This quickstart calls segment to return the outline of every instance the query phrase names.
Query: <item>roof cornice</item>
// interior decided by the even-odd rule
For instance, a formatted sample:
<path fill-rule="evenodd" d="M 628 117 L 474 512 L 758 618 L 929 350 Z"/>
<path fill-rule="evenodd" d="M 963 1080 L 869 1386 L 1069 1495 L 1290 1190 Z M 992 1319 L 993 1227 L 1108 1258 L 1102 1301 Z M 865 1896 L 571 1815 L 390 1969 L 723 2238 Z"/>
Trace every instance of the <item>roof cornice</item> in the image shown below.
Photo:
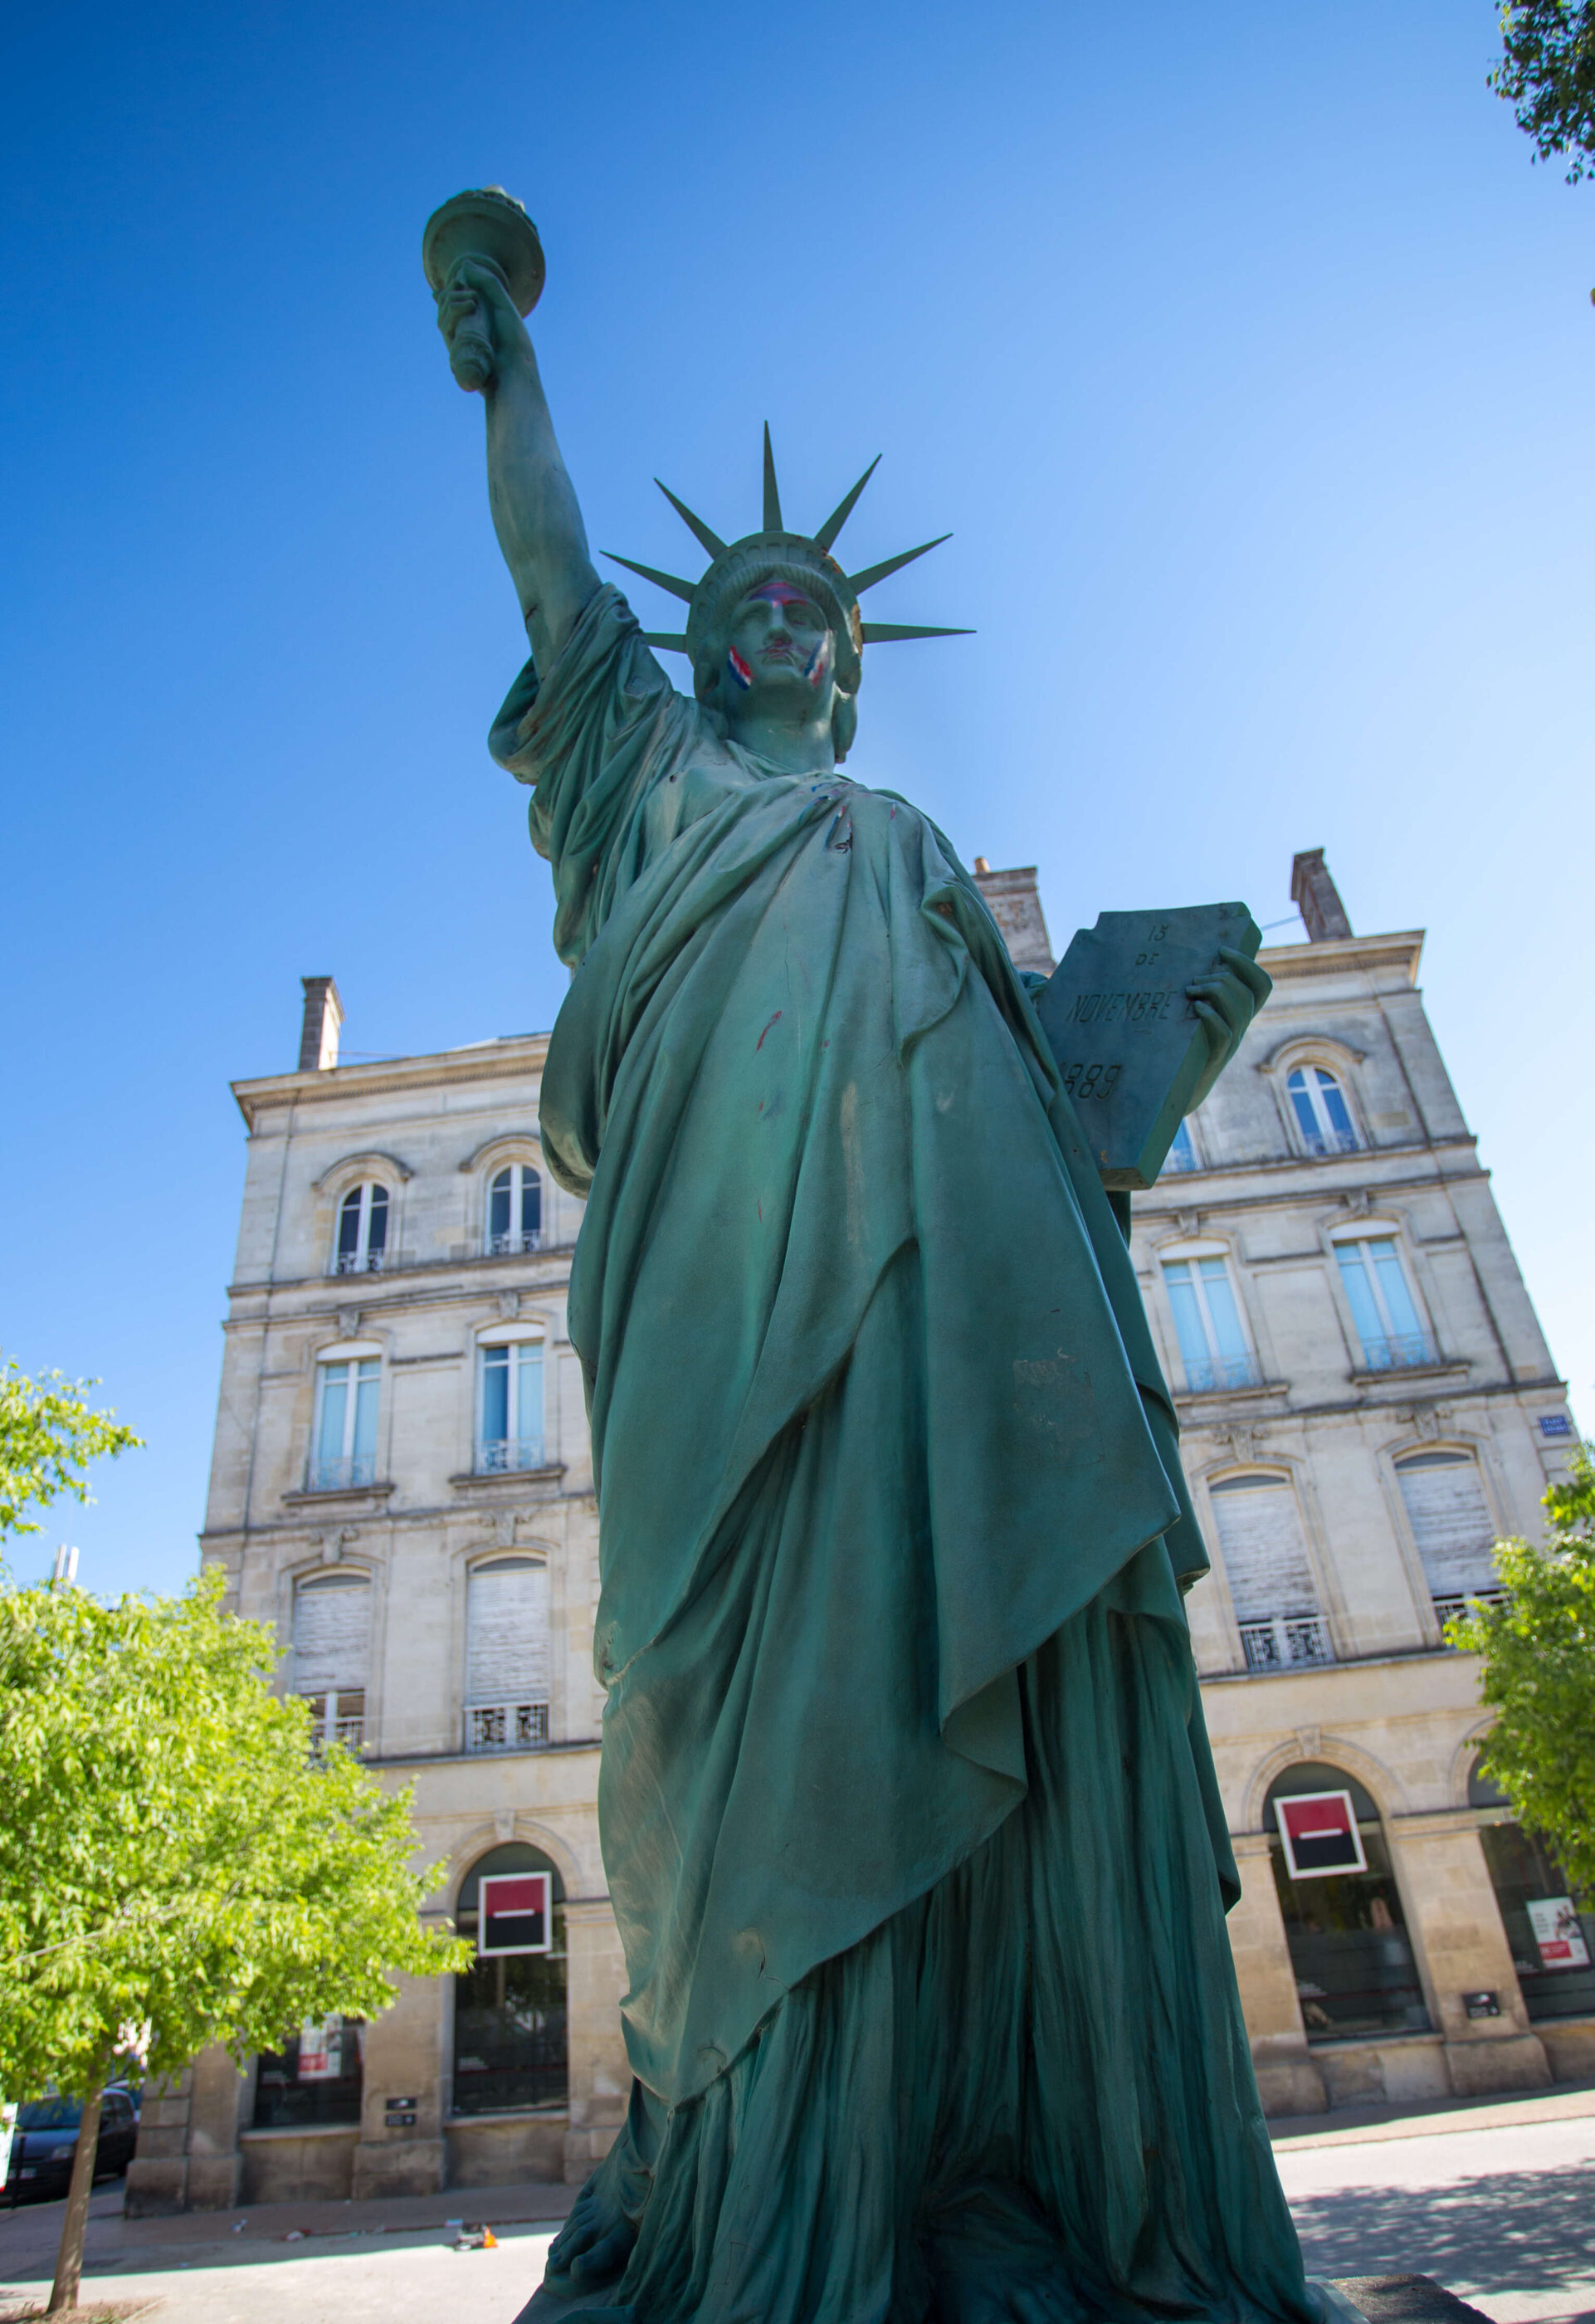
<path fill-rule="evenodd" d="M 1425 931 L 1418 930 L 1381 935 L 1316 941 L 1260 948 L 1257 960 L 1277 982 L 1283 978 L 1317 977 L 1395 967 L 1405 969 L 1407 982 L 1415 987 Z"/>
<path fill-rule="evenodd" d="M 462 1049 L 234 1081 L 230 1088 L 252 1132 L 259 1112 L 272 1107 L 325 1102 L 411 1090 L 512 1079 L 540 1070 L 545 1061 L 549 1035 L 541 1032 L 484 1043 Z"/>

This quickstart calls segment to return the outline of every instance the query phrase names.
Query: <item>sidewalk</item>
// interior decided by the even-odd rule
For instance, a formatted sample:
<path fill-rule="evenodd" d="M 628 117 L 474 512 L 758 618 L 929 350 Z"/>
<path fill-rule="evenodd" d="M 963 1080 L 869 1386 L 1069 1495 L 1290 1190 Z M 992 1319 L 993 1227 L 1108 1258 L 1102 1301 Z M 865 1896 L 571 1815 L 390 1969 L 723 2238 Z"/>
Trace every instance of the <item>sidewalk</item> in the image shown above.
<path fill-rule="evenodd" d="M 1520 2098 L 1481 2097 L 1332 2110 L 1325 2114 L 1274 2117 L 1268 2123 L 1271 2142 L 1277 2152 L 1301 2151 L 1314 2147 L 1365 2144 L 1573 2119 L 1595 2115 L 1595 2083 L 1561 2084 Z"/>

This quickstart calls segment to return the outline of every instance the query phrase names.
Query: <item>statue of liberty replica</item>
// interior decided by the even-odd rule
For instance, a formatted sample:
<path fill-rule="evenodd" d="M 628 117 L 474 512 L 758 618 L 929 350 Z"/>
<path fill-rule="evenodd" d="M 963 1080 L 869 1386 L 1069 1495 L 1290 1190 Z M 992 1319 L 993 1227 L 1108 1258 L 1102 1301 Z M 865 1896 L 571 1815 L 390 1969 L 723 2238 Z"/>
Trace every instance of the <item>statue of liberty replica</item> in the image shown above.
<path fill-rule="evenodd" d="M 456 375 L 484 397 L 491 509 L 531 648 L 491 733 L 492 752 L 530 790 L 531 843 L 552 868 L 557 950 L 574 973 L 549 1047 L 540 1130 L 549 1169 L 587 1204 L 570 1277 L 569 1332 L 584 1364 L 601 1520 L 602 1849 L 629 1972 L 622 2015 L 634 2080 L 627 2122 L 559 2234 L 529 2316 L 650 2324 L 1120 2324 L 1317 2319 L 1259 2110 L 1223 1921 L 1239 1889 L 1204 1731 L 1181 1593 L 1207 1565 L 1181 1474 L 1175 1419 L 1127 1252 L 1125 1202 L 1106 1193 L 1027 987 L 954 848 L 909 801 L 846 777 L 867 653 L 921 631 L 862 622 L 859 596 L 908 557 L 848 575 L 834 550 L 862 483 L 809 535 L 788 526 L 767 442 L 761 529 L 729 541 L 674 501 L 709 564 L 696 582 L 648 573 L 687 606 L 682 635 L 649 634 L 595 567 L 524 323 L 542 272 L 526 215 L 497 191 L 458 198 L 428 228 L 427 263 Z M 1193 994 L 1212 1084 L 1268 986 L 1260 971 L 1232 954 Z M 691 691 L 674 688 L 654 649 L 687 656 Z"/>

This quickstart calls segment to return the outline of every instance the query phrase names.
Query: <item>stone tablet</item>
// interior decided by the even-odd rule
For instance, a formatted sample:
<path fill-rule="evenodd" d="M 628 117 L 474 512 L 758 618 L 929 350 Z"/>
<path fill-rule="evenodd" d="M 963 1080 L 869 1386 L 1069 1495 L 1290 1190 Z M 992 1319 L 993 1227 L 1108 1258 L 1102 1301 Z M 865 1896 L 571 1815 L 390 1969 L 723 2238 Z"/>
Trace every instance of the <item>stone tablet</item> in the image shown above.
<path fill-rule="evenodd" d="M 1255 959 L 1262 933 L 1242 903 L 1223 903 L 1163 911 L 1101 913 L 1093 928 L 1077 932 L 1052 978 L 1036 996 L 1037 1010 L 1106 1187 L 1121 1191 L 1145 1190 L 1155 1183 L 1210 1056 L 1206 1035 L 1185 991 L 1192 982 L 1222 967 L 1218 948 L 1223 945 Z"/>

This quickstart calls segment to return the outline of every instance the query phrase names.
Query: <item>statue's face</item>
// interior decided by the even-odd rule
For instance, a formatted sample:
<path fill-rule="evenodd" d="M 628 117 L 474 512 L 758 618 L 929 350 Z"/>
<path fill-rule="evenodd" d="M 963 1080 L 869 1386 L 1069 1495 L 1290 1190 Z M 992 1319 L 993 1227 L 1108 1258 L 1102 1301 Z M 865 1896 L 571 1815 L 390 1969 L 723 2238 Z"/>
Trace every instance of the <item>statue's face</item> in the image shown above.
<path fill-rule="evenodd" d="M 834 643 L 825 614 L 816 603 L 786 582 L 773 579 L 749 592 L 738 607 L 731 629 L 724 697 L 733 715 L 740 704 L 767 711 L 788 708 L 798 724 L 830 715 L 835 660 Z"/>

